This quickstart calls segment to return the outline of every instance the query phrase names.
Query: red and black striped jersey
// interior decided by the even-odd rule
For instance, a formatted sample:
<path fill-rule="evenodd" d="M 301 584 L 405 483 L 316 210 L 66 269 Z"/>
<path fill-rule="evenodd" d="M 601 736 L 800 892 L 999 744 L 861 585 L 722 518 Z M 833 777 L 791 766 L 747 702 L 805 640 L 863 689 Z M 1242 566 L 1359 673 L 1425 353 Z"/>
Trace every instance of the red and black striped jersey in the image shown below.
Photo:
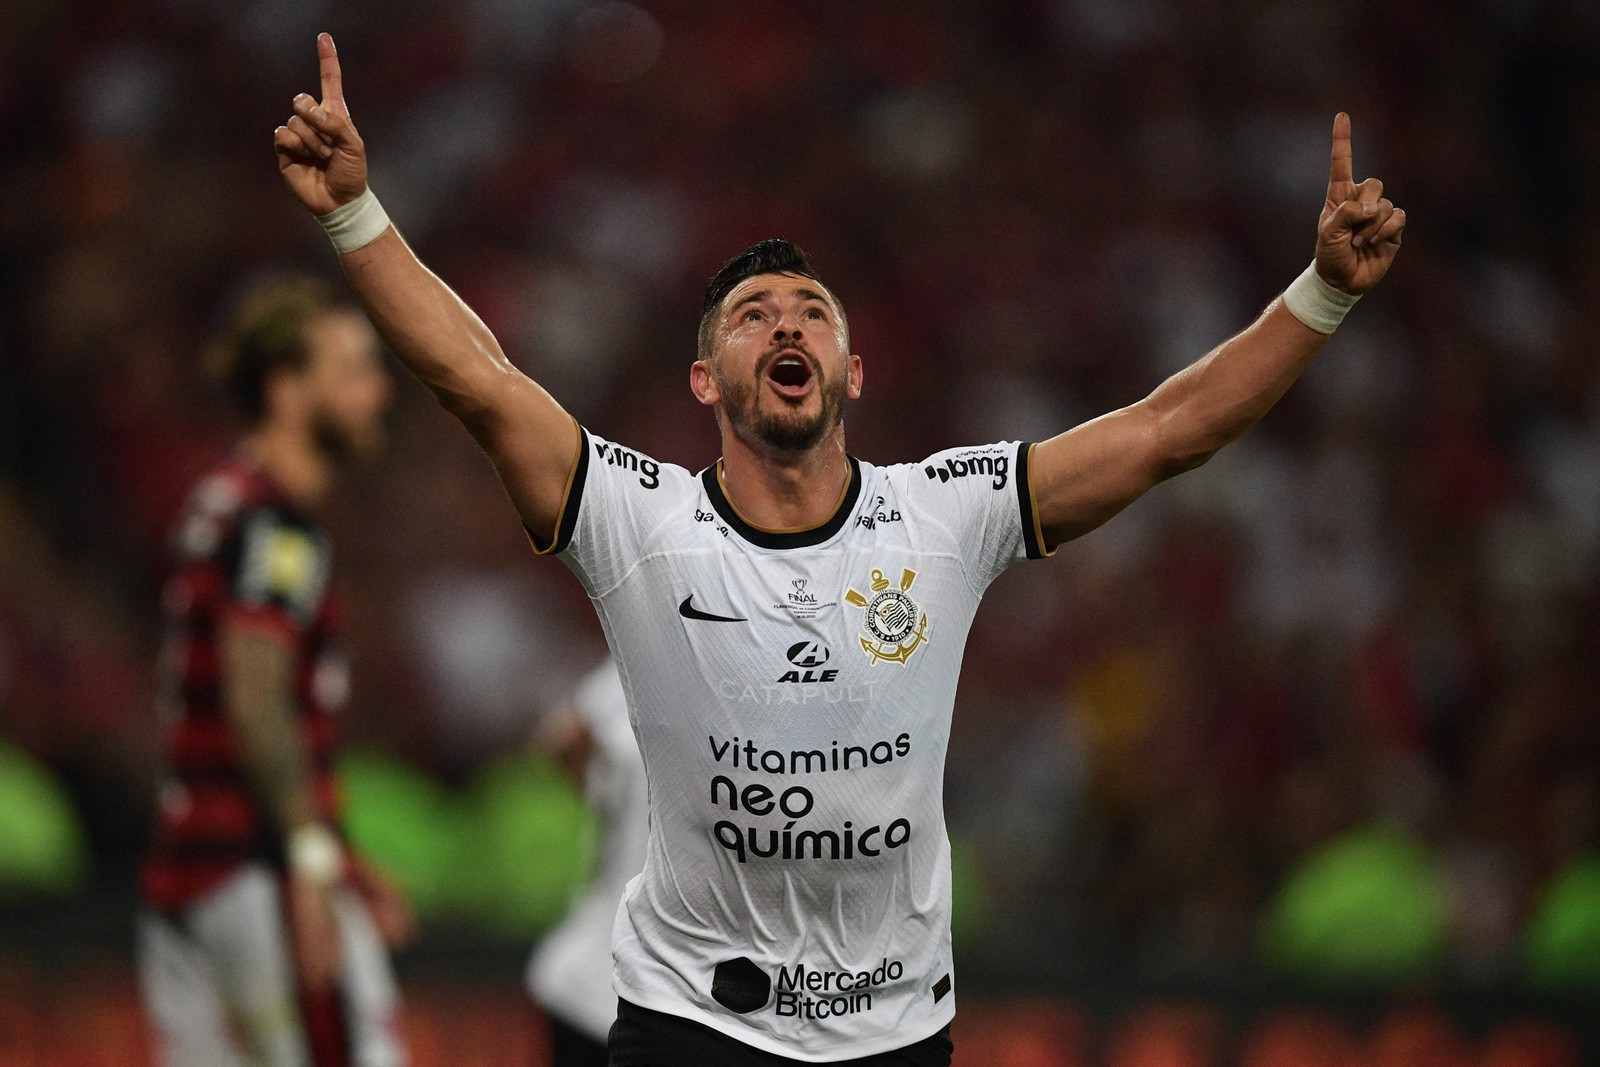
<path fill-rule="evenodd" d="M 340 804 L 329 764 L 338 713 L 348 693 L 348 667 L 339 639 L 344 623 L 343 601 L 332 587 L 330 543 L 317 523 L 291 503 L 259 467 L 235 457 L 204 477 L 190 494 L 173 539 L 174 564 L 162 596 L 166 635 L 158 671 L 165 768 L 157 806 L 155 833 L 141 879 L 149 903 L 169 910 L 184 906 L 250 858 L 281 862 L 282 842 L 257 797 L 223 708 L 219 637 L 225 629 L 244 628 L 270 635 L 292 648 L 296 661 L 295 704 L 322 817 L 334 824 Z"/>

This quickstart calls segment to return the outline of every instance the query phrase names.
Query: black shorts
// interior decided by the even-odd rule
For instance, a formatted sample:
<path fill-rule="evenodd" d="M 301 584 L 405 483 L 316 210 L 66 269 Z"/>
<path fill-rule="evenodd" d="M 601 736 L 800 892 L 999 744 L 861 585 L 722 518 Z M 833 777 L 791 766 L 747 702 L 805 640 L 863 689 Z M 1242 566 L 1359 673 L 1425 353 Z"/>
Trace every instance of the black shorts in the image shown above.
<path fill-rule="evenodd" d="M 550 1054 L 550 1067 L 607 1067 L 608 1059 L 606 1045 L 567 1023 L 555 1015 L 547 1013 Z"/>
<path fill-rule="evenodd" d="M 780 1056 L 753 1047 L 694 1021 L 651 1010 L 620 1000 L 617 1020 L 609 1033 L 610 1067 L 786 1067 L 807 1062 Z M 903 1048 L 836 1063 L 853 1067 L 949 1067 L 953 1048 L 948 1026 L 933 1035 Z"/>

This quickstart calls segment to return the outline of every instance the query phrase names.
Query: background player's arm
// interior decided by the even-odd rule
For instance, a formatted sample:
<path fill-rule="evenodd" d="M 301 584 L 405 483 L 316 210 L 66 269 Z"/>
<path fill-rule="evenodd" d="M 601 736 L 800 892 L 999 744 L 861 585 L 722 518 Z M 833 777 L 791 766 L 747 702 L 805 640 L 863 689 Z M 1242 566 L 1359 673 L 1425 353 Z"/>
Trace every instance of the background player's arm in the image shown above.
<path fill-rule="evenodd" d="M 318 819 L 310 762 L 304 747 L 295 710 L 296 655 L 285 639 L 255 630 L 224 625 L 219 640 L 222 708 L 238 745 L 241 762 L 276 830 L 286 839 L 294 830 L 315 825 Z M 311 990 L 326 988 L 340 970 L 339 941 L 331 904 L 331 884 L 305 877 L 290 869 L 290 927 L 302 980 Z"/>
<path fill-rule="evenodd" d="M 371 319 L 394 353 L 472 433 L 490 456 L 525 524 L 539 534 L 553 534 L 580 442 L 574 419 L 543 389 L 513 366 L 486 325 L 454 292 L 422 264 L 391 225 L 376 241 L 340 257 L 345 271 Z M 322 101 L 303 93 L 294 99 L 294 115 L 275 131 L 274 142 L 282 177 L 296 197 L 316 215 L 324 215 L 362 196 L 367 184 L 366 153 L 343 97 L 342 74 L 332 39 L 325 33 L 318 37 Z"/>
<path fill-rule="evenodd" d="M 594 734 L 580 712 L 571 703 L 560 706 L 547 715 L 537 728 L 532 739 L 533 748 L 557 761 L 571 777 L 575 785 L 582 787 L 588 766 L 596 747 Z"/>
<path fill-rule="evenodd" d="M 1199 466 L 1261 418 L 1304 371 L 1329 338 L 1297 320 L 1279 296 L 1254 323 L 1160 385 L 1145 399 L 1082 425 L 1036 446 L 1030 469 L 1035 504 L 1046 544 L 1053 546 L 1092 530 L 1164 479 Z M 1322 279 L 1344 293 L 1362 294 L 1383 277 L 1399 248 L 1406 215 L 1382 195 L 1382 182 L 1372 178 L 1357 184 L 1352 177 L 1349 118 L 1342 113 L 1335 119 L 1327 196 L 1319 222 L 1315 268 Z"/>
<path fill-rule="evenodd" d="M 225 627 L 220 637 L 223 709 L 237 742 L 246 772 L 280 833 L 317 821 L 310 763 L 301 740 L 295 709 L 295 653 L 284 640 L 247 628 Z"/>

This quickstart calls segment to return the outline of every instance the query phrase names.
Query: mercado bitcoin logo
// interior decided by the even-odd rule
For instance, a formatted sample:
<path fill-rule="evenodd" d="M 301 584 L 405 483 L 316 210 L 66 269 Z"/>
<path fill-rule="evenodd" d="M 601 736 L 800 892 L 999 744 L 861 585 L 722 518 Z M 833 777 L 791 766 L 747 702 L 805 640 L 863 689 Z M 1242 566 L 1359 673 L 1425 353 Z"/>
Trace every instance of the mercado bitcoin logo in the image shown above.
<path fill-rule="evenodd" d="M 864 609 L 863 628 L 865 632 L 860 638 L 860 645 L 870 658 L 871 663 L 890 662 L 905 666 L 911 655 L 927 640 L 929 621 L 909 592 L 916 578 L 916 571 L 903 568 L 898 588 L 894 587 L 880 568 L 871 571 L 870 597 L 850 588 L 844 599 L 853 606 Z"/>

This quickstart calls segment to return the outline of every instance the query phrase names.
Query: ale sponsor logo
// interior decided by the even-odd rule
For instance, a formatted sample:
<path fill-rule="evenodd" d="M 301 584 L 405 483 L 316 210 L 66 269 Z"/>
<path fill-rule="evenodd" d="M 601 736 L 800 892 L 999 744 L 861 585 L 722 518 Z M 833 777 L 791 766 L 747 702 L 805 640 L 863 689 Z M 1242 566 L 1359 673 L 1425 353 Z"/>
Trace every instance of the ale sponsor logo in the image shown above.
<path fill-rule="evenodd" d="M 836 681 L 838 669 L 824 667 L 832 655 L 827 646 L 818 641 L 800 641 L 788 648 L 786 656 L 793 669 L 787 670 L 777 679 L 777 683 L 815 683 Z"/>

